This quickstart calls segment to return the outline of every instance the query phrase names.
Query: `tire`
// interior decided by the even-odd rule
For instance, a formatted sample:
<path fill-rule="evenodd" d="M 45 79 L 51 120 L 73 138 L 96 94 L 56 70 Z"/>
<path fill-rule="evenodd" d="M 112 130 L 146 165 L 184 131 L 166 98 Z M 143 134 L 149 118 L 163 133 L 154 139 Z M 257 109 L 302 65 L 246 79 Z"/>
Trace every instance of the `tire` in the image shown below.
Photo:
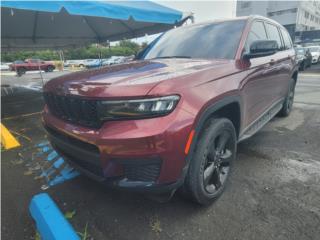
<path fill-rule="evenodd" d="M 24 68 L 18 68 L 17 70 L 17 74 L 19 77 L 26 73 L 26 69 Z"/>
<path fill-rule="evenodd" d="M 292 81 L 290 83 L 288 92 L 283 104 L 282 108 L 279 113 L 278 115 L 281 117 L 285 117 L 289 116 L 292 109 L 293 104 L 294 100 L 295 88 L 296 83 L 294 79 L 292 79 Z"/>
<path fill-rule="evenodd" d="M 218 118 L 216 119 L 209 120 L 207 127 L 202 132 L 197 143 L 195 151 L 191 160 L 186 178 L 184 183 L 183 190 L 184 194 L 196 203 L 203 205 L 208 205 L 218 198 L 222 193 L 225 188 L 227 181 L 231 171 L 232 163 L 236 156 L 237 140 L 235 129 L 231 121 L 225 118 Z"/>
<path fill-rule="evenodd" d="M 46 72 L 53 72 L 54 68 L 53 66 L 49 65 L 46 70 Z"/>

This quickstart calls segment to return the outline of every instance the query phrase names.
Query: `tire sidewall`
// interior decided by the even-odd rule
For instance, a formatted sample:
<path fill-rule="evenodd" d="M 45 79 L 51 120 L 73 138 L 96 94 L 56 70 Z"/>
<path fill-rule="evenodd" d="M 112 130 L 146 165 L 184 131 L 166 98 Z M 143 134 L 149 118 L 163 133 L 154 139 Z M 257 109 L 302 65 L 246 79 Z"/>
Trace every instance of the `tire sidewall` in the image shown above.
<path fill-rule="evenodd" d="M 26 70 L 23 68 L 18 68 L 17 73 L 18 76 L 23 76 L 21 75 L 25 74 Z"/>
<path fill-rule="evenodd" d="M 47 68 L 47 72 L 52 72 L 54 68 L 52 67 L 54 66 L 48 66 Z"/>
<path fill-rule="evenodd" d="M 194 155 L 191 160 L 190 170 L 191 178 L 196 179 L 191 187 L 195 196 L 196 200 L 200 203 L 206 205 L 210 203 L 221 195 L 224 190 L 230 176 L 233 162 L 236 156 L 236 150 L 237 146 L 236 141 L 236 133 L 233 125 L 231 121 L 224 118 L 218 119 L 213 119 L 200 137 L 195 151 Z M 226 180 L 224 184 L 220 188 L 217 192 L 211 194 L 207 192 L 204 186 L 203 177 L 204 169 L 206 162 L 206 158 L 207 154 L 215 139 L 221 132 L 226 130 L 230 133 L 232 140 L 233 148 L 232 150 L 233 154 L 230 163 L 229 172 Z"/>
<path fill-rule="evenodd" d="M 294 80 L 291 80 L 290 83 L 289 88 L 285 102 L 286 115 L 289 115 L 292 109 L 293 105 L 293 102 L 290 108 L 288 108 L 289 100 L 291 91 L 293 91 L 293 94 L 295 94 L 295 84 Z M 294 99 L 293 100 L 294 102 Z"/>

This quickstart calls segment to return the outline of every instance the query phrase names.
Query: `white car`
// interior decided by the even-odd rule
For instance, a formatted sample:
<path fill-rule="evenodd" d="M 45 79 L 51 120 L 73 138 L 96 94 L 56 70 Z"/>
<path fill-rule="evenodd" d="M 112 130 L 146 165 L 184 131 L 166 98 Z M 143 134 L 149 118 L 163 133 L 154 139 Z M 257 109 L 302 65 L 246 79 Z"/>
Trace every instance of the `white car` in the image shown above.
<path fill-rule="evenodd" d="M 8 71 L 10 69 L 9 66 L 10 63 L 2 63 L 1 61 L 0 66 L 1 71 Z"/>
<path fill-rule="evenodd" d="M 310 50 L 312 57 L 312 63 L 315 63 L 313 64 L 320 62 L 320 46 L 309 46 L 308 49 Z"/>
<path fill-rule="evenodd" d="M 80 60 L 69 60 L 65 61 L 64 66 L 67 67 L 73 66 L 78 67 L 84 67 L 86 66 L 92 62 L 98 60 L 96 59 L 84 59 Z"/>

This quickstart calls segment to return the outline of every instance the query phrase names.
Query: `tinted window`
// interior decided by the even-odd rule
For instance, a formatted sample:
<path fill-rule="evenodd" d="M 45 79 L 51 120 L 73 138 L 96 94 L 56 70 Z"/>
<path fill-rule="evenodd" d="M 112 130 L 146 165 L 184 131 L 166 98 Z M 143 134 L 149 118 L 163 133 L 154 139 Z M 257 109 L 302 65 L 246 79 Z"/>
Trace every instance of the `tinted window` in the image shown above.
<path fill-rule="evenodd" d="M 280 37 L 278 29 L 276 26 L 266 23 L 267 24 L 265 24 L 268 35 L 269 40 L 273 40 L 277 41 L 279 48 L 280 50 L 282 47 L 281 39 Z"/>
<path fill-rule="evenodd" d="M 259 22 L 254 22 L 251 27 L 251 29 L 248 35 L 245 46 L 245 51 L 248 52 L 249 52 L 250 47 L 251 43 L 257 40 L 266 40 L 267 38 L 267 37 L 264 26 L 263 22 L 257 21 Z"/>
<path fill-rule="evenodd" d="M 287 32 L 288 31 L 286 31 L 282 29 L 281 30 L 282 36 L 284 41 L 285 47 L 285 49 L 289 49 L 292 48 L 292 43 L 291 38 Z"/>
<path fill-rule="evenodd" d="M 40 59 L 31 59 L 30 62 L 33 63 L 37 63 L 41 61 Z"/>
<path fill-rule="evenodd" d="M 198 58 L 213 59 L 211 58 L 226 59 L 232 59 L 235 55 L 245 23 L 245 21 L 230 21 L 207 24 L 182 27 L 170 30 L 162 35 L 154 44 L 154 45 L 147 49 L 142 58 L 147 59 L 178 56 L 183 57 Z"/>
<path fill-rule="evenodd" d="M 305 50 L 302 48 L 296 48 L 296 51 L 297 55 L 304 55 L 305 54 Z"/>

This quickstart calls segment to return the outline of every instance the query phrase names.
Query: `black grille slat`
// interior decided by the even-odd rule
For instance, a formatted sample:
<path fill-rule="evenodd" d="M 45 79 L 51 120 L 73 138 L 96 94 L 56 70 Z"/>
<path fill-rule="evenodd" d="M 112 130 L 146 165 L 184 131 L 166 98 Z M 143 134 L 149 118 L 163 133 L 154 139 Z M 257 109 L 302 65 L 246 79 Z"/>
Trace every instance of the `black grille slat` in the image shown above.
<path fill-rule="evenodd" d="M 101 126 L 101 122 L 99 120 L 97 110 L 97 100 L 91 100 L 83 99 L 78 97 L 70 96 L 63 96 L 57 95 L 50 93 L 44 93 L 44 98 L 47 105 L 51 113 L 57 117 L 70 122 L 88 127 L 97 128 Z"/>
<path fill-rule="evenodd" d="M 124 164 L 124 175 L 129 179 L 127 180 L 136 181 L 155 182 L 157 179 L 160 173 L 161 164 L 160 163 L 155 163 L 139 165 L 133 164 Z"/>

